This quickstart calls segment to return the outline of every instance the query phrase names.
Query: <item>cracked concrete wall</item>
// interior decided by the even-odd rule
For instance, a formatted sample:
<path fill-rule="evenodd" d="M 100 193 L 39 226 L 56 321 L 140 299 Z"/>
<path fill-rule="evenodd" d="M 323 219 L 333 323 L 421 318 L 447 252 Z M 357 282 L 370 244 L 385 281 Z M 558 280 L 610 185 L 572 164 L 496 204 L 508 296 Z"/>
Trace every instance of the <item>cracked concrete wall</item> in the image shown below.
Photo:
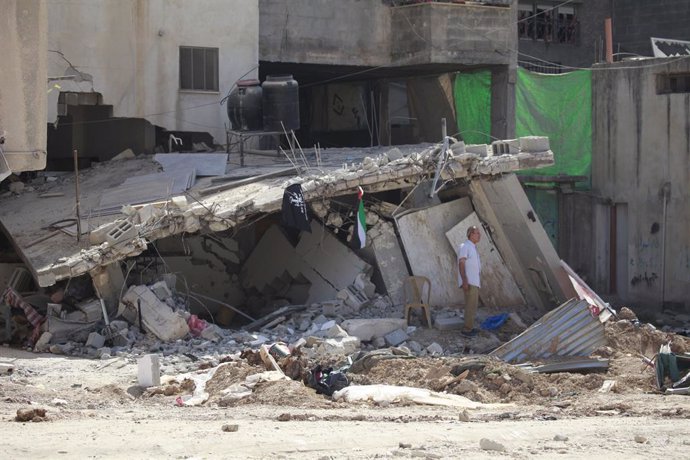
<path fill-rule="evenodd" d="M 386 64 L 389 60 L 390 36 L 389 8 L 380 1 L 374 0 L 260 0 L 260 57 L 261 61 L 303 63 L 337 65 L 361 65 L 374 66 Z"/>
<path fill-rule="evenodd" d="M 517 42 L 516 24 L 517 10 L 516 4 L 506 8 L 468 5 L 428 3 L 395 8 L 380 0 L 260 0 L 260 57 L 261 61 L 313 64 L 361 66 L 393 66 L 454 63 L 460 65 L 475 65 L 508 64 L 515 61 Z"/>
<path fill-rule="evenodd" d="M 239 283 L 239 274 L 244 255 L 238 244 L 234 239 L 226 237 L 220 234 L 214 235 L 196 235 L 183 237 L 173 237 L 165 238 L 156 242 L 156 246 L 163 259 L 166 270 L 177 276 L 176 287 L 179 293 L 185 293 L 189 290 L 205 295 L 234 306 L 242 305 L 245 300 L 245 294 Z M 211 303 L 207 303 L 214 314 L 226 308 Z M 192 301 L 191 307 L 198 306 Z"/>
<path fill-rule="evenodd" d="M 257 76 L 258 56 L 259 17 L 258 0 L 197 0 L 193 2 L 160 0 L 91 0 L 87 2 L 48 2 L 48 48 L 63 53 L 65 60 L 57 53 L 48 53 L 48 66 L 51 76 L 73 73 L 67 60 L 79 71 L 91 75 L 93 82 L 60 82 L 63 91 L 97 91 L 103 95 L 103 103 L 113 105 L 115 117 L 144 117 L 150 122 L 171 130 L 208 131 L 219 142 L 225 142 L 226 107 L 217 104 L 239 77 L 252 78 Z M 219 48 L 219 92 L 179 90 L 179 46 Z M 50 92 L 48 106 L 48 122 L 56 121 L 58 90 Z"/>
<path fill-rule="evenodd" d="M 5 144 L 1 146 L 10 170 L 16 172 L 45 169 L 46 159 L 47 132 L 45 127 L 47 67 L 45 60 L 47 45 L 47 6 L 45 0 L 3 0 L 0 4 L 0 41 L 3 45 L 3 49 L 0 76 L 0 137 L 5 136 Z M 0 170 L 6 169 L 3 163 Z"/>
<path fill-rule="evenodd" d="M 663 301 L 690 308 L 690 231 L 690 187 L 690 92 L 663 94 L 657 92 L 659 80 L 669 75 L 690 73 L 690 61 L 669 58 L 620 63 L 606 66 L 606 70 L 593 72 L 593 140 L 592 173 L 593 191 L 609 204 L 609 214 L 613 205 L 619 225 L 611 224 L 610 219 L 601 219 L 595 230 L 597 239 L 610 240 L 610 228 L 617 228 L 618 245 L 611 243 L 608 258 L 616 257 L 618 275 L 625 279 L 613 280 L 619 295 L 628 305 L 661 307 Z M 599 285 L 608 291 L 612 274 L 607 264 L 607 272 Z"/>

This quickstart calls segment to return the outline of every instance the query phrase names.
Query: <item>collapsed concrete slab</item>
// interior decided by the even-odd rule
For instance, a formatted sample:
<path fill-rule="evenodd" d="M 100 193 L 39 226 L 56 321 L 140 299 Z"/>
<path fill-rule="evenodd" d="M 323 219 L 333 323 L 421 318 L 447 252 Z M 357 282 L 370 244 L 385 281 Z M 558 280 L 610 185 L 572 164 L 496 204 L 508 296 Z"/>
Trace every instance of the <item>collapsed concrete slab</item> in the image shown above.
<path fill-rule="evenodd" d="M 457 275 L 458 271 L 455 250 L 450 244 L 445 236 L 447 232 L 473 212 L 472 205 L 469 198 L 462 198 L 450 202 L 424 209 L 402 214 L 395 219 L 413 274 L 419 276 L 427 276 L 431 282 L 431 304 L 446 307 L 464 303 L 462 292 L 458 284 Z"/>
<path fill-rule="evenodd" d="M 480 297 L 483 305 L 491 307 L 509 307 L 525 305 L 525 301 L 511 273 L 506 266 L 501 256 L 492 242 L 490 235 L 484 234 L 477 245 L 482 267 Z M 468 227 L 473 226 L 483 229 L 482 223 L 474 212 L 445 233 L 448 240 L 457 253 L 462 243 L 467 239 L 466 235 Z"/>
<path fill-rule="evenodd" d="M 302 233 L 300 240 L 295 249 L 297 254 L 307 266 L 311 267 L 314 271 L 336 289 L 341 290 L 352 284 L 360 273 L 371 274 L 371 266 L 362 260 L 349 248 L 334 236 L 323 226 L 312 220 L 311 227 L 311 233 Z"/>
<path fill-rule="evenodd" d="M 351 336 L 357 337 L 362 341 L 370 341 L 376 338 L 382 338 L 386 335 L 398 329 L 402 329 L 406 328 L 406 323 L 404 319 L 400 318 L 378 318 L 376 319 L 352 319 L 344 321 L 341 326 Z"/>
<path fill-rule="evenodd" d="M 122 298 L 122 310 L 120 313 L 123 317 L 135 319 L 129 322 L 135 323 L 140 316 L 144 328 L 163 341 L 171 341 L 179 339 L 185 336 L 189 333 L 189 329 L 186 319 L 174 311 L 166 304 L 158 299 L 154 293 L 146 286 L 141 285 L 137 286 L 132 286 Z M 125 309 L 130 311 L 126 314 Z"/>
<path fill-rule="evenodd" d="M 395 233 L 394 226 L 385 222 L 380 222 L 373 228 L 367 231 L 367 235 L 370 239 L 376 263 L 384 283 L 387 293 L 394 305 L 402 305 L 404 302 L 404 280 L 410 275 L 397 237 Z"/>
<path fill-rule="evenodd" d="M 515 174 L 508 174 L 491 180 L 475 180 L 470 182 L 470 193 L 479 218 L 489 226 L 493 240 L 508 268 L 525 294 L 527 301 L 532 305 L 546 309 L 551 307 L 554 301 L 561 303 L 577 295 L 560 263 L 560 259 L 531 205 Z"/>
<path fill-rule="evenodd" d="M 341 152 L 334 152 L 333 161 L 327 162 L 328 152 L 322 154 L 323 167 L 317 172 L 287 179 L 274 177 L 228 189 L 214 187 L 187 192 L 192 199 L 187 205 L 173 196 L 158 203 L 158 211 L 137 217 L 136 234 L 117 241 L 108 241 L 92 246 L 83 237 L 80 241 L 62 232 L 51 230 L 51 224 L 73 215 L 74 199 L 74 185 L 71 178 L 51 187 L 51 191 L 64 194 L 48 200 L 36 200 L 37 191 L 24 193 L 13 200 L 4 200 L 0 222 L 40 286 L 49 286 L 60 280 L 85 274 L 95 269 L 142 253 L 150 242 L 168 236 L 201 231 L 220 232 L 259 216 L 278 211 L 281 207 L 283 191 L 288 185 L 300 182 L 306 201 L 320 200 L 353 192 L 360 185 L 367 193 L 411 187 L 436 170 L 439 159 L 440 145 L 425 146 L 399 146 L 404 156 L 391 162 L 385 154 L 390 148 L 366 149 L 349 149 L 348 156 L 363 160 L 369 155 L 368 160 L 343 169 Z M 447 180 L 501 174 L 526 167 L 547 166 L 553 164 L 553 153 L 548 151 L 486 157 L 468 153 L 448 157 L 442 170 L 442 179 Z M 124 162 L 111 162 L 84 172 L 84 177 L 80 181 L 83 209 L 96 207 L 100 189 L 120 184 L 129 177 L 157 171 L 156 163 L 149 158 L 138 158 Z M 94 216 L 89 223 L 91 229 L 112 224 L 122 216 Z M 136 214 L 136 209 L 124 207 L 127 212 Z"/>

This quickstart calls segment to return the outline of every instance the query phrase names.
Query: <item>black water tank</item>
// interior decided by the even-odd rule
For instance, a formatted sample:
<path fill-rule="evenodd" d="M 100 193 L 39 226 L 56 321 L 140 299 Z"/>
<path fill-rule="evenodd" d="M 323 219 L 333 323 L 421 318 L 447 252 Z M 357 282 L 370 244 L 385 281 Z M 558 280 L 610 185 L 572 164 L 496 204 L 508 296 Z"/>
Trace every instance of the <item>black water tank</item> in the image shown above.
<path fill-rule="evenodd" d="M 227 111 L 233 130 L 242 131 L 259 131 L 263 129 L 262 122 L 262 88 L 258 80 L 239 80 L 237 84 L 228 97 L 227 104 Z"/>
<path fill-rule="evenodd" d="M 272 131 L 283 132 L 283 127 L 287 131 L 299 129 L 300 125 L 299 112 L 299 107 L 298 84 L 291 75 L 268 75 L 262 85 L 263 91 L 263 125 L 265 131 Z"/>

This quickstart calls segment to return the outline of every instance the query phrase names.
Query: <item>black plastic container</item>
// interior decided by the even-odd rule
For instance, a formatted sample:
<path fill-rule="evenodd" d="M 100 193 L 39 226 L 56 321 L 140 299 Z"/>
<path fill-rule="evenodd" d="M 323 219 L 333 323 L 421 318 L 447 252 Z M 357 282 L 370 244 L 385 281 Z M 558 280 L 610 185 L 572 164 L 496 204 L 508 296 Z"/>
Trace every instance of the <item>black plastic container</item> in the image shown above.
<path fill-rule="evenodd" d="M 262 97 L 263 91 L 259 80 L 239 80 L 236 86 L 231 92 L 227 100 L 227 110 L 229 119 L 232 125 L 232 129 L 238 131 L 260 131 L 263 129 L 262 106 Z"/>
<path fill-rule="evenodd" d="M 283 132 L 283 126 L 286 131 L 300 129 L 298 82 L 293 79 L 292 75 L 268 75 L 262 85 L 263 91 L 263 129 L 266 131 L 272 131 Z"/>

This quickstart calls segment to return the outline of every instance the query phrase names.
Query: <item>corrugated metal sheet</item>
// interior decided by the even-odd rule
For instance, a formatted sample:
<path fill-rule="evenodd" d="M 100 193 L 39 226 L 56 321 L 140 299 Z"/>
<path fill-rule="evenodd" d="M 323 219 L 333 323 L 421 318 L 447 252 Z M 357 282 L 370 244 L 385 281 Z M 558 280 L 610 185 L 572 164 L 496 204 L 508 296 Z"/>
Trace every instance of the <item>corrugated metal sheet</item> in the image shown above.
<path fill-rule="evenodd" d="M 587 356 L 599 347 L 606 344 L 603 324 L 589 310 L 587 301 L 573 298 L 545 315 L 516 338 L 496 349 L 490 354 L 508 362 L 522 362 L 533 359 L 541 359 L 558 356 Z"/>

